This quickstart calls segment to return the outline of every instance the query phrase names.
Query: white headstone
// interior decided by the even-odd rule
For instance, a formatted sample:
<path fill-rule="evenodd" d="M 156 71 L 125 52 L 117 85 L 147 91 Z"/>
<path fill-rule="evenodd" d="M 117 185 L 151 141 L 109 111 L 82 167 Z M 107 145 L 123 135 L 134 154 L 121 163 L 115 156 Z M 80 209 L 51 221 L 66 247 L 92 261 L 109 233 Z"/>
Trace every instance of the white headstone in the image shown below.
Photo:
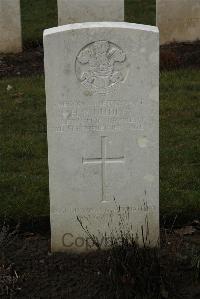
<path fill-rule="evenodd" d="M 124 0 L 57 0 L 58 6 L 58 25 L 62 25 L 74 23 L 90 22 L 103 21 L 124 21 Z"/>
<path fill-rule="evenodd" d="M 188 42 L 194 41 L 200 38 L 200 0 L 157 0 L 157 26 L 159 27 L 160 35 L 160 43 L 165 44 L 175 42 L 185 42 L 190 41 Z"/>
<path fill-rule="evenodd" d="M 134 236 L 138 233 L 138 242 L 142 244 L 142 226 L 151 246 L 157 245 L 159 233 L 159 111 L 159 35 L 156 27 L 125 23 L 110 22 L 66 25 L 44 31 L 44 38 L 47 112 L 49 164 L 51 213 L 52 251 L 76 250 L 80 251 L 88 249 L 88 244 L 82 238 L 87 237 L 80 224 L 98 239 L 99 243 L 104 243 L 103 235 L 116 235 L 121 230 L 126 233 L 130 231 Z M 122 227 L 119 223 L 122 219 L 124 223 Z"/>
<path fill-rule="evenodd" d="M 21 0 L 0 0 L 0 52 L 5 53 L 16 53 L 21 51 L 22 49 L 21 27 L 20 1 Z"/>

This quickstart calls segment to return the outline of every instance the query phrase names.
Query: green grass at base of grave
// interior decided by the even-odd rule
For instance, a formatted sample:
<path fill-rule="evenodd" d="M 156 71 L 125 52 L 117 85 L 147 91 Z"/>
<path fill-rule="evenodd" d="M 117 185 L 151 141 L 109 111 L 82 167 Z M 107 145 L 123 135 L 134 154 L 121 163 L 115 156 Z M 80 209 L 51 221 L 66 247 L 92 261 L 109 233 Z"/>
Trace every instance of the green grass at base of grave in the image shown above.
<path fill-rule="evenodd" d="M 22 217 L 27 217 L 49 216 L 48 172 L 47 157 L 46 125 L 44 81 L 43 75 L 25 78 L 12 78 L 0 80 L 1 100 L 0 112 L 1 116 L 1 131 L 0 190 L 0 216 L 6 215 L 13 218 Z M 200 122 L 200 72 L 196 70 L 180 70 L 171 72 L 165 72 L 161 74 L 160 99 L 160 191 L 161 215 L 172 219 L 178 214 L 178 222 L 192 220 L 200 214 L 200 164 L 199 160 L 200 154 L 200 136 L 199 132 Z M 8 92 L 7 85 L 13 86 Z"/>
<path fill-rule="evenodd" d="M 43 77 L 39 77 L 16 78 L 0 80 L 1 100 L 1 105 L 0 109 L 2 117 L 1 122 L 1 135 L 0 186 L 1 193 L 0 196 L 0 214 L 12 217 L 22 216 L 49 215 L 48 192 L 48 174 L 47 151 L 46 123 L 45 104 L 44 81 Z M 7 91 L 9 85 L 13 88 Z"/>
<path fill-rule="evenodd" d="M 23 43 L 25 47 L 35 45 L 42 44 L 42 40 L 43 30 L 49 28 L 57 26 L 57 0 L 36 0 L 32 1 L 28 0 L 21 0 L 22 31 L 23 35 Z M 125 21 L 130 22 L 152 25 L 156 24 L 155 23 L 156 11 L 156 0 L 125 0 Z"/>
<path fill-rule="evenodd" d="M 200 136 L 199 132 L 200 124 L 200 71 L 196 70 L 180 70 L 178 71 L 162 73 L 160 85 L 160 163 L 161 209 L 162 215 L 178 215 L 180 221 L 188 218 L 193 219 L 200 215 L 200 145 Z"/>

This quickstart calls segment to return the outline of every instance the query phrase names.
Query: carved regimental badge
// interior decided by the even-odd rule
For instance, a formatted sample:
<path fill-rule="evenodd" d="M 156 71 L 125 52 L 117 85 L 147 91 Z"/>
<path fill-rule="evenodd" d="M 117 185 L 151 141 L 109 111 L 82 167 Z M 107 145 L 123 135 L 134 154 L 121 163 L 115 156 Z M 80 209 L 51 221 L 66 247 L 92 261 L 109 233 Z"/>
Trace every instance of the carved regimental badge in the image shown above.
<path fill-rule="evenodd" d="M 126 55 L 121 48 L 111 42 L 105 41 L 96 41 L 84 47 L 79 53 L 76 59 L 76 75 L 78 79 L 87 89 L 92 91 L 96 93 L 106 93 L 115 86 L 121 83 L 126 79 L 127 73 Z"/>

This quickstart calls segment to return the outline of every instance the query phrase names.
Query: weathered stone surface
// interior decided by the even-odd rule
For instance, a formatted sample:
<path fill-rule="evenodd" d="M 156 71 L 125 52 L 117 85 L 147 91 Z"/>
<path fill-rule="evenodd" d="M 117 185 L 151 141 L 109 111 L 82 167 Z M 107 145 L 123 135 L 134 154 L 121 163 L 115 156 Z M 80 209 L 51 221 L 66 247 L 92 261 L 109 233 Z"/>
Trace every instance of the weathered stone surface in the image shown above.
<path fill-rule="evenodd" d="M 88 22 L 105 21 L 124 21 L 124 0 L 83 0 L 57 0 L 58 6 L 58 25 L 62 25 L 74 23 Z"/>
<path fill-rule="evenodd" d="M 159 27 L 160 35 L 160 43 L 165 44 L 173 42 L 179 42 L 194 41 L 200 38 L 200 0 L 157 0 L 157 26 Z"/>
<path fill-rule="evenodd" d="M 21 23 L 20 4 L 20 0 L 0 0 L 0 52 L 5 53 L 16 53 L 21 51 L 22 49 L 21 28 Z"/>
<path fill-rule="evenodd" d="M 159 35 L 156 27 L 125 23 L 105 22 L 68 25 L 46 30 L 44 35 L 47 113 L 50 189 L 52 244 L 52 251 L 76 250 L 81 251 L 88 249 L 88 243 L 81 238 L 88 238 L 76 217 L 78 217 L 83 226 L 105 246 L 104 234 L 118 236 L 121 229 L 125 233 L 129 232 L 134 235 L 138 234 L 138 242 L 142 244 L 142 226 L 152 246 L 157 244 L 159 233 L 159 149 L 158 143 L 159 133 Z"/>

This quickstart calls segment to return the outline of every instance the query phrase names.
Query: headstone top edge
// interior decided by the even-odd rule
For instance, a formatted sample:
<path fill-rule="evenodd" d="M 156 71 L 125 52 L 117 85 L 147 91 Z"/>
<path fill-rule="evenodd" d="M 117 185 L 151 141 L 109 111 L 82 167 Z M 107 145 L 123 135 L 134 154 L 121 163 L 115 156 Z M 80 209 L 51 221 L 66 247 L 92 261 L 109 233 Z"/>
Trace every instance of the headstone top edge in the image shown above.
<path fill-rule="evenodd" d="M 44 37 L 58 33 L 64 32 L 66 31 L 82 29 L 97 28 L 116 28 L 133 29 L 142 31 L 146 31 L 150 32 L 159 33 L 158 27 L 154 26 L 140 24 L 124 22 L 86 22 L 84 23 L 77 23 L 60 26 L 51 28 L 44 30 Z"/>

